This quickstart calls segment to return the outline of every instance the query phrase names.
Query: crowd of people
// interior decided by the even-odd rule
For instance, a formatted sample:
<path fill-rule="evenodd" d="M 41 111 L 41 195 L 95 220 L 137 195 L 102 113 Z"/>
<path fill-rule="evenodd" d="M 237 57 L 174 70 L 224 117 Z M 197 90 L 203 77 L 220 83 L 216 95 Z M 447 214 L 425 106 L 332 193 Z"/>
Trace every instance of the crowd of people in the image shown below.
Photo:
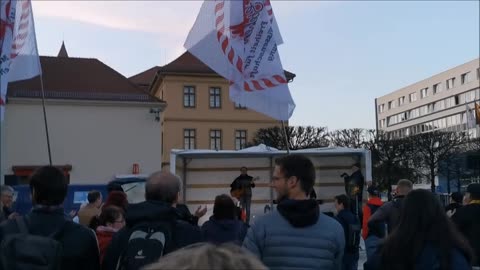
<path fill-rule="evenodd" d="M 55 167 L 45 166 L 34 172 L 29 181 L 33 206 L 31 213 L 21 216 L 12 211 L 13 189 L 7 186 L 1 187 L 0 236 L 0 269 L 244 269 L 318 269 L 347 270 L 358 269 L 360 242 L 364 240 L 367 259 L 363 269 L 455 269 L 462 270 L 480 266 L 480 184 L 469 184 L 465 194 L 452 193 L 452 204 L 444 207 L 436 195 L 426 190 L 413 190 L 413 183 L 404 179 L 398 182 L 394 199 L 385 203 L 381 200 L 379 190 L 371 183 L 365 183 L 359 165 L 354 165 L 352 175 L 345 175 L 345 193 L 333 197 L 335 209 L 334 214 L 322 213 L 318 202 L 311 197 L 316 176 L 314 164 L 303 155 L 288 155 L 276 160 L 270 186 L 276 191 L 276 210 L 259 217 L 251 224 L 238 208 L 235 197 L 223 194 L 216 196 L 212 216 L 200 226 L 199 219 L 206 214 L 206 208 L 199 207 L 193 215 L 185 204 L 180 203 L 181 180 L 176 176 L 163 170 L 150 175 L 145 184 L 145 202 L 129 205 L 127 195 L 121 190 L 111 190 L 104 201 L 99 191 L 89 191 L 87 204 L 80 209 L 75 217 L 65 213 L 62 204 L 67 194 L 68 184 L 62 172 Z M 232 188 L 243 180 L 250 189 L 255 185 L 242 166 L 242 175 L 232 184 Z M 368 200 L 363 206 L 362 190 L 367 186 Z"/>

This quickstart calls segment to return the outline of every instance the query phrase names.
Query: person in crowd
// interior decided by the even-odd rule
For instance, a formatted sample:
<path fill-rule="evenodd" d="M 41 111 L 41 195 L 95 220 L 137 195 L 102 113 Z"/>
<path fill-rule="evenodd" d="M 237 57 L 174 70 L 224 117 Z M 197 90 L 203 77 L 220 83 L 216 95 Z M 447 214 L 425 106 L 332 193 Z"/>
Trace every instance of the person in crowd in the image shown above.
<path fill-rule="evenodd" d="M 191 213 L 187 205 L 179 203 L 177 203 L 176 208 L 178 216 L 179 219 L 187 222 L 191 224 L 191 225 L 198 226 L 198 223 L 199 219 L 205 215 L 207 211 L 207 207 L 206 206 L 202 208 L 202 206 L 199 206 L 196 210 L 194 214 Z"/>
<path fill-rule="evenodd" d="M 367 190 L 368 194 L 368 200 L 366 204 L 363 208 L 362 234 L 362 239 L 364 239 L 367 257 L 368 259 L 374 253 L 379 243 L 379 241 L 385 237 L 385 224 L 382 222 L 372 222 L 369 227 L 368 221 L 373 214 L 383 205 L 383 203 L 380 197 L 380 193 L 376 186 L 370 185 Z"/>
<path fill-rule="evenodd" d="M 466 240 L 455 227 L 451 220 L 447 217 L 441 204 L 437 197 L 429 191 L 425 190 L 413 190 L 405 198 L 403 202 L 397 227 L 387 238 L 377 251 L 365 264 L 365 270 L 387 269 L 394 270 L 471 270 L 472 251 Z"/>
<path fill-rule="evenodd" d="M 342 225 L 344 231 L 345 241 L 345 246 L 343 259 L 342 264 L 342 270 L 354 270 L 358 269 L 359 252 L 360 234 L 360 223 L 357 217 L 351 212 L 350 208 L 350 204 L 351 200 L 347 196 L 342 194 L 334 197 L 334 205 L 337 213 L 336 218 L 338 222 Z"/>
<path fill-rule="evenodd" d="M 253 255 L 249 252 L 233 244 L 223 244 L 218 246 L 206 243 L 197 243 L 189 246 L 167 255 L 155 263 L 144 268 L 144 270 L 162 270 L 181 269 L 186 270 L 209 269 L 218 269 L 241 270 L 249 269 L 256 270 L 265 270 L 269 269 Z"/>
<path fill-rule="evenodd" d="M 151 174 L 147 180 L 145 187 L 145 197 L 146 201 L 136 204 L 130 204 L 126 214 L 126 226 L 115 234 L 106 252 L 103 262 L 102 269 L 118 269 L 117 266 L 126 267 L 130 269 L 138 269 L 155 261 L 164 254 L 167 254 L 183 247 L 203 240 L 199 226 L 194 226 L 182 220 L 179 220 L 175 207 L 179 197 L 180 187 L 180 179 L 171 173 L 161 171 Z"/>
<path fill-rule="evenodd" d="M 458 208 L 462 207 L 463 198 L 463 194 L 460 192 L 454 192 L 450 195 L 449 199 L 450 201 L 449 205 L 446 206 L 445 210 L 448 216 L 451 217 L 455 213 Z"/>
<path fill-rule="evenodd" d="M 220 244 L 228 242 L 233 242 L 239 245 L 241 245 L 244 239 L 248 226 L 243 222 L 237 219 L 236 212 L 236 208 L 232 199 L 227 195 L 223 194 L 216 197 L 214 205 L 213 214 L 208 221 L 203 224 L 201 228 L 204 240 L 216 244 Z"/>
<path fill-rule="evenodd" d="M 243 246 L 257 256 L 270 270 L 283 269 L 341 269 L 345 241 L 343 229 L 336 220 L 321 213 L 318 203 L 314 200 L 310 200 L 307 193 L 311 191 L 315 178 L 315 169 L 311 160 L 302 155 L 293 154 L 275 160 L 276 165 L 273 173 L 271 186 L 277 192 L 278 209 L 258 218 L 248 231 L 244 241 Z"/>
<path fill-rule="evenodd" d="M 350 198 L 351 202 L 350 205 L 350 209 L 353 214 L 357 216 L 358 220 L 362 220 L 362 210 L 363 192 L 365 184 L 365 179 L 363 175 L 362 175 L 360 163 L 356 163 L 351 167 L 352 174 L 349 176 L 345 173 L 341 175 L 344 176 L 344 183 L 346 195 Z"/>
<path fill-rule="evenodd" d="M 106 199 L 104 205 L 103 203 L 102 209 L 104 209 L 111 206 L 115 206 L 121 209 L 125 212 L 128 206 L 128 202 L 127 195 L 125 192 L 116 190 L 112 190 L 114 191 L 109 192 Z"/>
<path fill-rule="evenodd" d="M 100 215 L 101 212 L 102 198 L 100 191 L 99 191 L 94 190 L 89 192 L 87 196 L 88 204 L 82 208 L 78 211 L 79 223 L 85 226 L 89 226 L 90 223 L 93 217 Z"/>
<path fill-rule="evenodd" d="M 109 245 L 112 239 L 114 234 L 116 233 L 125 226 L 125 217 L 123 209 L 112 205 L 107 207 L 102 208 L 100 216 L 92 218 L 90 226 L 96 233 L 97 238 L 100 252 L 100 260 L 102 263 L 105 253 L 106 249 Z"/>
<path fill-rule="evenodd" d="M 0 260 L 0 269 L 18 269 L 21 264 L 26 269 L 67 269 L 72 270 L 99 269 L 100 265 L 97 241 L 93 231 L 70 220 L 65 215 L 62 205 L 68 191 L 68 183 L 62 171 L 52 166 L 46 166 L 38 169 L 31 175 L 29 182 L 33 207 L 32 211 L 23 217 L 7 221 L 0 225 L 0 241 L 2 245 Z"/>
<path fill-rule="evenodd" d="M 466 191 L 464 200 L 466 204 L 462 207 L 457 209 L 455 213 L 452 217 L 453 222 L 455 223 L 460 231 L 468 240 L 474 251 L 475 259 L 473 266 L 480 267 L 480 183 L 469 184 Z"/>
<path fill-rule="evenodd" d="M 241 207 L 245 209 L 246 215 L 246 221 L 249 225 L 250 217 L 250 212 L 252 196 L 252 188 L 255 188 L 255 184 L 253 176 L 248 175 L 248 171 L 247 167 L 243 166 L 240 170 L 241 174 L 230 184 L 231 190 L 231 194 L 241 201 Z"/>
<path fill-rule="evenodd" d="M 398 224 L 398 220 L 400 215 L 400 209 L 403 202 L 404 197 L 413 189 L 413 184 L 410 180 L 402 179 L 398 181 L 396 189 L 396 194 L 395 198 L 391 201 L 384 204 L 373 213 L 369 219 L 368 226 L 374 226 L 379 223 L 385 223 L 387 226 L 387 230 L 390 234 Z"/>
<path fill-rule="evenodd" d="M 10 186 L 6 185 L 2 185 L 0 191 L 0 199 L 2 203 L 3 207 L 2 205 L 3 214 L 6 219 L 12 219 L 18 216 L 18 213 L 15 212 L 12 208 L 13 208 L 14 196 L 14 189 Z"/>

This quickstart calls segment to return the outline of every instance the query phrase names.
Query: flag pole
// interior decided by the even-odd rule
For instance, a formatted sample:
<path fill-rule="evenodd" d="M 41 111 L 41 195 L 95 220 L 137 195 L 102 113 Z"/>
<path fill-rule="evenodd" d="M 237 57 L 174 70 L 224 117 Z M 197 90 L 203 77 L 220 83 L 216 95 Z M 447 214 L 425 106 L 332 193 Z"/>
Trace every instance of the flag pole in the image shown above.
<path fill-rule="evenodd" d="M 45 97 L 44 88 L 43 77 L 43 73 L 41 70 L 40 57 L 38 50 L 38 43 L 36 37 L 35 25 L 33 13 L 33 8 L 32 3 L 30 0 L 30 5 L 32 22 L 33 32 L 35 36 L 34 41 L 35 39 L 35 45 L 36 53 L 39 58 L 38 64 L 39 66 L 39 70 L 41 71 L 40 75 L 41 90 L 42 98 L 42 105 L 44 120 L 45 130 L 46 134 L 47 146 L 49 162 L 49 165 L 52 166 L 52 159 L 50 143 L 48 126 L 46 110 L 45 105 Z"/>
<path fill-rule="evenodd" d="M 286 145 L 287 156 L 288 155 L 290 154 L 288 139 L 285 125 L 283 120 L 281 120 L 282 128 L 283 132 Z"/>

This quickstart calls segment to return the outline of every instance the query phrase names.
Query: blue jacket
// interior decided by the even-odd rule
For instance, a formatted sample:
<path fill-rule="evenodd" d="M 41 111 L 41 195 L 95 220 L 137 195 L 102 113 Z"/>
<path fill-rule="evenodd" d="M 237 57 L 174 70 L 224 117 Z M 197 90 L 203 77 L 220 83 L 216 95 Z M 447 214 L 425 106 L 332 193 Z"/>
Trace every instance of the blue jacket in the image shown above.
<path fill-rule="evenodd" d="M 248 231 L 247 235 L 244 241 L 243 246 L 258 257 L 270 270 L 296 269 L 318 269 L 327 270 L 341 269 L 345 242 L 343 229 L 337 221 L 320 212 L 318 204 L 315 200 L 306 200 L 300 201 L 286 200 L 279 203 L 277 210 L 259 218 L 255 222 Z"/>
<path fill-rule="evenodd" d="M 346 243 L 345 248 L 345 253 L 350 253 L 354 254 L 359 252 L 358 251 L 360 240 L 360 227 L 359 222 L 356 216 L 349 210 L 344 209 L 339 212 L 335 218 L 341 224 L 344 231 L 344 235 Z M 358 225 L 358 231 L 352 231 L 352 225 Z"/>
<path fill-rule="evenodd" d="M 202 226 L 201 229 L 204 240 L 216 244 L 220 244 L 228 242 L 234 242 L 240 245 L 243 241 L 248 227 L 245 223 L 239 220 L 217 220 L 212 216 L 209 221 L 205 222 Z"/>
<path fill-rule="evenodd" d="M 439 270 L 440 268 L 439 255 L 435 248 L 431 245 L 427 244 L 421 253 L 416 260 L 414 269 L 407 269 L 410 270 Z M 450 253 L 451 255 L 450 270 L 471 270 L 472 268 L 466 257 L 458 250 L 456 249 Z M 364 267 L 365 270 L 384 270 L 381 266 L 379 249 L 365 264 Z"/>

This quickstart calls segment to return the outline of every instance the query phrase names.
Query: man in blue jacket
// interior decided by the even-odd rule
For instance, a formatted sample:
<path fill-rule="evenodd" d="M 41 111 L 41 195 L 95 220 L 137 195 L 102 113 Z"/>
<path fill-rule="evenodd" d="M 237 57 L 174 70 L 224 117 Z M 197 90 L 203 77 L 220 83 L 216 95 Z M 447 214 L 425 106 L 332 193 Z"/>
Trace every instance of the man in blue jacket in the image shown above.
<path fill-rule="evenodd" d="M 261 259 L 264 264 L 271 270 L 282 269 L 310 269 L 337 270 L 341 269 L 345 242 L 343 230 L 340 224 L 332 218 L 320 212 L 318 203 L 314 200 L 308 199 L 308 193 L 312 190 L 315 178 L 315 170 L 313 164 L 307 157 L 300 155 L 289 155 L 276 160 L 276 164 L 272 178 L 271 186 L 276 190 L 278 203 L 277 210 L 255 220 L 254 224 L 250 228 L 244 241 L 243 246 Z"/>

